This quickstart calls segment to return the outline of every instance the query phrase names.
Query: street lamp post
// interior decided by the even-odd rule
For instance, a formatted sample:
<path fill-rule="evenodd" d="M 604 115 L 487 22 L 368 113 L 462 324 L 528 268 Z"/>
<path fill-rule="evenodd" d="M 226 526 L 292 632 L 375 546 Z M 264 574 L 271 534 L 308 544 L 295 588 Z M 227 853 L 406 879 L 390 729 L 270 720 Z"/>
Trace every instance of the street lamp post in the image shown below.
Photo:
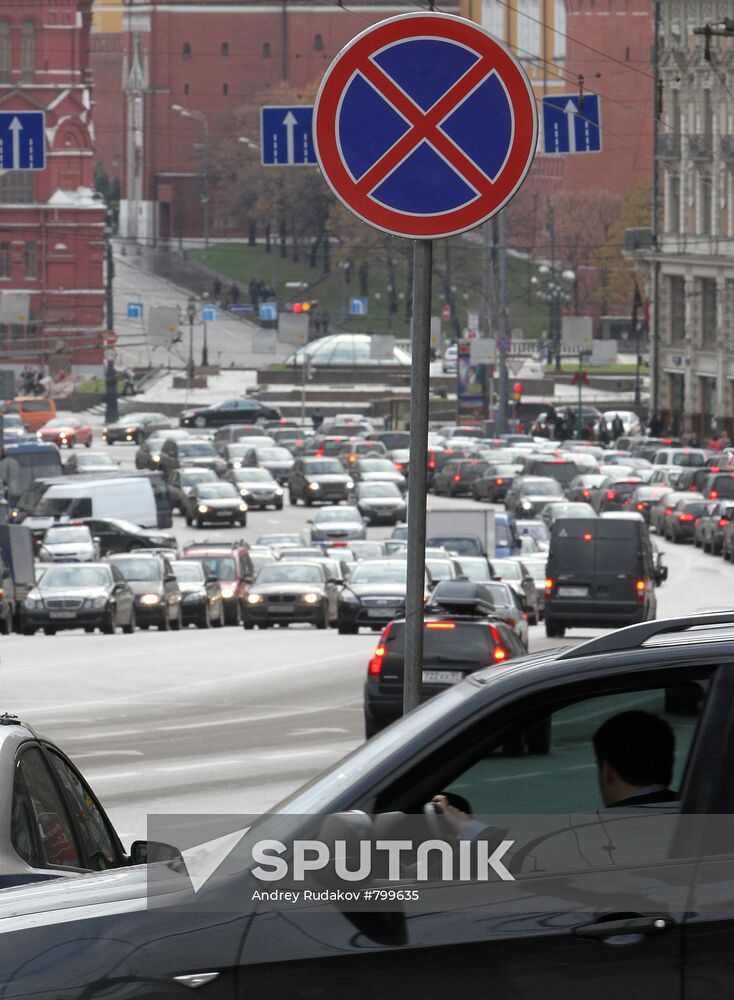
<path fill-rule="evenodd" d="M 108 334 L 112 334 L 114 330 L 114 306 L 113 293 L 114 265 L 112 243 L 112 232 L 111 215 L 108 211 L 105 221 L 105 281 L 106 325 Z M 111 343 L 112 337 L 105 337 L 107 355 L 105 373 L 105 419 L 108 424 L 116 422 L 119 417 L 117 383 L 117 373 L 115 368 L 113 348 Z"/>
<path fill-rule="evenodd" d="M 531 283 L 535 290 L 537 296 L 549 305 L 549 338 L 555 358 L 555 370 L 560 373 L 561 367 L 561 308 L 569 301 L 570 295 L 568 285 L 575 283 L 576 275 L 572 270 L 565 270 L 559 275 L 554 265 L 541 265 L 538 269 L 538 275 L 531 278 Z"/>
<path fill-rule="evenodd" d="M 189 381 L 193 380 L 195 373 L 195 369 L 193 349 L 193 335 L 194 323 L 196 316 L 196 301 L 193 297 L 189 297 L 187 305 L 187 316 L 189 324 L 189 347 L 188 370 L 188 377 Z"/>
<path fill-rule="evenodd" d="M 204 312 L 202 308 L 203 335 L 202 350 L 201 363 L 203 368 L 207 368 L 209 363 L 208 348 L 208 329 L 207 322 L 204 318 Z M 208 293 L 204 293 L 203 298 L 208 300 Z"/>
<path fill-rule="evenodd" d="M 203 112 L 193 109 L 186 108 L 177 104 L 173 104 L 170 109 L 184 117 L 194 118 L 202 124 L 204 133 L 204 143 L 199 145 L 202 152 L 204 170 L 203 175 L 203 187 L 201 197 L 201 202 L 203 206 L 204 236 L 204 259 L 208 261 L 209 241 L 209 204 L 210 200 L 209 185 L 209 129 L 208 118 Z"/>

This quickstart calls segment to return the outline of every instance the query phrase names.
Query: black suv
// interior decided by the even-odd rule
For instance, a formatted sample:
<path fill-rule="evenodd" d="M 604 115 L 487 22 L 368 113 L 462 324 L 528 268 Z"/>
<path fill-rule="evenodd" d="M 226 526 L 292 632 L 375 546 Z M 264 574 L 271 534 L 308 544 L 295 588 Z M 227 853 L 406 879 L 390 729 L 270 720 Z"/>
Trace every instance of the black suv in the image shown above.
<path fill-rule="evenodd" d="M 492 596 L 483 585 L 463 580 L 439 583 L 424 618 L 423 663 L 421 696 L 424 701 L 447 689 L 477 670 L 525 654 L 525 648 L 512 628 L 494 615 Z M 364 695 L 365 731 L 368 738 L 403 714 L 403 664 L 405 652 L 405 618 L 399 618 L 387 624 L 381 635 L 375 652 L 369 663 Z"/>
<path fill-rule="evenodd" d="M 177 997 L 194 984 L 208 998 L 317 996 L 322 1000 L 394 998 L 407 983 L 414 994 L 436 998 L 442 982 L 459 982 L 462 998 L 484 997 L 493 982 L 502 998 L 616 1000 L 620 994 L 652 1000 L 700 1000 L 727 996 L 731 987 L 731 938 L 734 921 L 730 818 L 734 810 L 734 612 L 648 622 L 580 644 L 490 665 L 436 696 L 320 774 L 238 840 L 232 834 L 253 821 L 244 816 L 186 839 L 185 848 L 227 834 L 223 863 L 194 880 L 180 859 L 148 869 L 154 898 L 146 900 L 146 873 L 139 867 L 7 889 L 0 894 L 0 963 L 6 998 Z M 509 881 L 485 870 L 483 882 L 441 878 L 419 881 L 415 865 L 405 864 L 391 880 L 378 869 L 368 884 L 384 891 L 365 905 L 332 893 L 331 870 L 311 897 L 268 898 L 292 880 L 262 881 L 253 855 L 256 842 L 278 835 L 285 865 L 305 840 L 350 837 L 349 870 L 354 871 L 357 840 L 399 838 L 407 822 L 423 813 L 435 819 L 435 796 L 460 799 L 459 816 L 476 821 L 463 829 L 491 851 L 502 848 Z M 630 718 L 649 730 L 648 741 L 634 740 L 635 762 L 648 766 L 658 732 L 667 734 L 666 749 L 655 757 L 654 790 L 631 798 L 611 797 L 599 779 L 609 773 L 608 758 L 596 759 L 600 734 Z M 15 827 L 41 843 L 42 817 L 33 825 L 20 813 Z M 534 754 L 527 736 L 543 726 L 550 740 Z M 644 775 L 634 775 L 633 791 L 643 792 Z"/>

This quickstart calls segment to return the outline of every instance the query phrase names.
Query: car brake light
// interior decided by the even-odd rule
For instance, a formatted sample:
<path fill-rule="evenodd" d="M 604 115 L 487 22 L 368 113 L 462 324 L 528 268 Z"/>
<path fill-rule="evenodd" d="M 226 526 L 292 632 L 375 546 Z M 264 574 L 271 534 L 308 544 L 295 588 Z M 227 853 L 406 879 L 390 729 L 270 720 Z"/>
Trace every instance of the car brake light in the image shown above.
<path fill-rule="evenodd" d="M 316 451 L 315 456 L 318 457 L 323 457 L 325 453 L 323 448 L 320 448 Z"/>
<path fill-rule="evenodd" d="M 455 473 L 453 477 L 453 481 L 456 482 L 460 482 L 461 480 L 461 476 L 459 473 Z"/>
<path fill-rule="evenodd" d="M 445 454 L 449 455 L 454 454 L 454 449 L 445 449 L 444 454 Z"/>
<path fill-rule="evenodd" d="M 549 577 L 545 581 L 545 593 L 546 597 L 551 597 L 552 593 L 553 585 L 553 579 Z"/>
<path fill-rule="evenodd" d="M 379 676 L 381 673 L 383 660 L 386 650 L 386 643 L 393 623 L 389 623 L 382 632 L 378 645 L 372 658 L 369 663 L 368 670 L 368 676 Z"/>
<path fill-rule="evenodd" d="M 613 500 L 617 497 L 616 491 L 612 490 L 607 490 L 605 496 L 607 500 Z"/>
<path fill-rule="evenodd" d="M 718 491 L 714 489 L 712 490 L 711 490 L 709 494 L 709 498 L 714 499 L 718 498 Z"/>
<path fill-rule="evenodd" d="M 489 625 L 490 631 L 495 647 L 493 654 L 493 659 L 497 662 L 503 662 L 507 657 L 507 652 L 502 645 L 499 632 L 495 625 L 491 624 Z"/>
<path fill-rule="evenodd" d="M 588 489 L 584 489 L 583 491 L 582 489 L 582 496 L 585 498 L 589 498 L 592 492 Z"/>
<path fill-rule="evenodd" d="M 428 468 L 431 469 L 435 469 L 436 467 L 436 462 L 435 457 L 431 456 L 429 459 L 428 464 Z"/>
<path fill-rule="evenodd" d="M 642 502 L 638 502 L 636 506 L 638 511 L 644 511 L 646 505 Z"/>
<path fill-rule="evenodd" d="M 638 599 L 643 600 L 646 588 L 646 584 L 644 580 L 638 580 L 635 586 L 638 598 Z"/>
<path fill-rule="evenodd" d="M 403 463 L 394 463 L 397 471 L 403 472 L 405 467 Z"/>
<path fill-rule="evenodd" d="M 588 541 L 592 540 L 593 535 L 589 532 L 585 532 L 587 533 L 584 533 L 583 538 L 584 541 Z"/>
<path fill-rule="evenodd" d="M 452 622 L 425 622 L 425 628 L 435 630 L 453 630 L 456 628 L 456 624 Z"/>
<path fill-rule="evenodd" d="M 728 519 L 724 517 L 721 517 L 718 522 L 718 526 L 723 528 L 724 527 L 729 523 Z"/>
<path fill-rule="evenodd" d="M 692 522 L 694 519 L 694 514 L 683 512 L 678 515 L 679 522 Z"/>
<path fill-rule="evenodd" d="M 672 512 L 672 508 L 666 508 L 664 511 L 664 515 L 665 517 L 669 516 Z"/>

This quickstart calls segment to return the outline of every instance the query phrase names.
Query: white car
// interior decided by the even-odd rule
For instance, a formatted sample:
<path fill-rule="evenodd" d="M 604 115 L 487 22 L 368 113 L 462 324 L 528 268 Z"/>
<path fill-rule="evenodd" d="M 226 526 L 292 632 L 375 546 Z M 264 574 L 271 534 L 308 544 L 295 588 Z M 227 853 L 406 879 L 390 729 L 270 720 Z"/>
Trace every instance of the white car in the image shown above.
<path fill-rule="evenodd" d="M 604 411 L 603 415 L 608 429 L 611 431 L 612 422 L 617 415 L 622 422 L 624 436 L 635 436 L 643 433 L 643 429 L 641 423 L 637 414 L 632 411 L 613 410 Z"/>
<path fill-rule="evenodd" d="M 444 352 L 442 364 L 444 374 L 454 374 L 457 370 L 458 349 L 457 344 L 453 343 L 448 345 Z"/>
<path fill-rule="evenodd" d="M 93 537 L 88 526 L 84 525 L 60 525 L 47 528 L 39 548 L 39 559 L 44 562 L 94 562 L 99 560 L 99 540 Z"/>

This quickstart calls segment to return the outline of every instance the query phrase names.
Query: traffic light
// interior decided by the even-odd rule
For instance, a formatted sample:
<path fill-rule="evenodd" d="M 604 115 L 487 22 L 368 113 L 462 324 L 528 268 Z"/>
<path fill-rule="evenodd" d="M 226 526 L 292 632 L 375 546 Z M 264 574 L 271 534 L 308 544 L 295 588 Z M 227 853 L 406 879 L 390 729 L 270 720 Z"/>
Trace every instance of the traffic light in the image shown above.
<path fill-rule="evenodd" d="M 312 307 L 312 303 L 307 301 L 305 302 L 297 302 L 292 305 L 292 313 L 306 313 L 311 311 Z"/>
<path fill-rule="evenodd" d="M 514 401 L 517 403 L 521 402 L 522 396 L 522 384 L 518 382 L 514 384 L 513 391 Z"/>

